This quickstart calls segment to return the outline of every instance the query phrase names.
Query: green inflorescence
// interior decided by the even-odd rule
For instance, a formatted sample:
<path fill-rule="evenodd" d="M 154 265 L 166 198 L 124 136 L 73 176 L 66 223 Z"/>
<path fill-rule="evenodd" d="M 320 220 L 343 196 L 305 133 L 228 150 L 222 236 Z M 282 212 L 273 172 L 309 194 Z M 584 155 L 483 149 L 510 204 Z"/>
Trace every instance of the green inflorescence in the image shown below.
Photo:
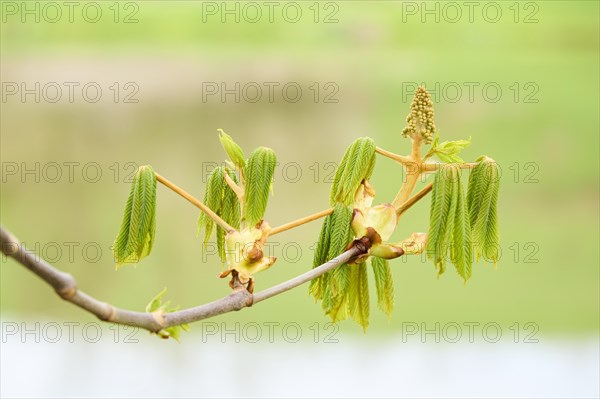
<path fill-rule="evenodd" d="M 414 139 L 420 136 L 426 144 L 430 144 L 433 139 L 435 131 L 434 114 L 433 106 L 430 95 L 426 89 L 422 86 L 419 86 L 416 91 L 410 108 L 410 112 L 406 119 L 407 125 L 401 134 L 405 137 L 410 137 Z"/>

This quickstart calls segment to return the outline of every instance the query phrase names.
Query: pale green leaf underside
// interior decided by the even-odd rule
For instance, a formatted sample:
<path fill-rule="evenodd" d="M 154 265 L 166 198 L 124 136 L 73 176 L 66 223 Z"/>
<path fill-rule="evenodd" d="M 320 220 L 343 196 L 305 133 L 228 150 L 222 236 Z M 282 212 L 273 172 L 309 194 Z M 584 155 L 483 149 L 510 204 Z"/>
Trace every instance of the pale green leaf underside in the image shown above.
<path fill-rule="evenodd" d="M 472 270 L 472 248 L 470 227 L 461 179 L 461 169 L 455 165 L 446 165 L 435 174 L 430 211 L 430 225 L 427 243 L 427 255 L 433 260 L 440 276 L 445 270 L 445 263 L 448 258 L 454 265 L 459 275 L 466 281 L 470 278 Z"/>
<path fill-rule="evenodd" d="M 351 317 L 362 327 L 365 332 L 369 324 L 370 308 L 367 269 L 366 261 L 361 263 L 352 265 L 350 269 L 350 288 L 348 296 L 348 309 Z"/>
<path fill-rule="evenodd" d="M 316 267 L 332 259 L 342 253 L 346 248 L 348 244 L 352 241 L 353 235 L 350 225 L 352 215 L 352 211 L 347 207 L 341 204 L 337 204 L 334 208 L 333 213 L 325 218 L 322 227 L 319 239 L 314 256 L 313 267 Z M 309 288 L 309 292 L 315 297 L 315 300 L 322 300 L 322 306 L 325 313 L 330 315 L 335 320 L 344 315 L 343 312 L 338 314 L 344 299 L 343 295 L 348 284 L 348 265 L 341 265 L 335 269 L 311 281 Z"/>
<path fill-rule="evenodd" d="M 236 174 L 230 169 L 224 166 L 219 166 L 214 169 L 208 179 L 203 202 L 214 212 L 234 228 L 239 228 L 240 224 L 240 205 L 236 194 L 225 181 L 225 172 L 236 183 L 238 182 Z M 198 219 L 198 231 L 204 228 L 204 249 L 210 240 L 213 231 L 216 227 L 216 239 L 217 251 L 222 261 L 225 262 L 225 251 L 224 247 L 225 235 L 225 231 L 219 226 L 215 226 L 214 221 L 209 217 L 205 213 L 201 212 Z"/>
<path fill-rule="evenodd" d="M 483 156 L 479 161 L 478 165 L 472 170 L 469 180 L 467 199 L 467 205 L 469 216 L 469 220 L 472 231 L 472 237 L 475 248 L 475 252 L 478 260 L 482 255 L 487 260 L 491 260 L 496 264 L 499 259 L 499 239 L 497 209 L 499 189 L 500 185 L 500 172 L 498 166 L 494 160 Z"/>
<path fill-rule="evenodd" d="M 388 261 L 384 259 L 376 257 L 371 257 L 371 263 L 374 274 L 379 309 L 383 311 L 389 318 L 393 312 L 394 302 L 394 291 L 393 278 Z"/>
<path fill-rule="evenodd" d="M 436 265 L 439 275 L 445 271 L 445 262 L 448 258 L 455 266 L 459 274 L 466 282 L 472 274 L 473 250 L 478 260 L 482 256 L 496 263 L 499 258 L 499 244 L 497 206 L 500 180 L 500 173 L 497 164 L 492 159 L 482 156 L 470 174 L 466 198 L 463 192 L 460 169 L 455 165 L 446 165 L 436 173 L 432 195 L 430 214 L 430 225 L 427 244 L 428 257 L 432 259 Z"/>
<path fill-rule="evenodd" d="M 375 151 L 375 145 L 372 139 L 368 137 L 363 137 L 354 141 L 346 151 L 337 169 L 331 189 L 330 198 L 330 202 L 332 206 L 336 203 L 341 203 L 350 207 L 354 201 L 354 196 L 362 181 L 371 177 L 374 169 L 376 156 Z"/>
<path fill-rule="evenodd" d="M 367 262 L 356 264 L 344 264 L 311 281 L 309 291 L 316 301 L 320 300 L 323 311 L 335 322 L 350 318 L 354 320 L 366 330 L 369 323 L 370 309 L 367 270 Z M 353 239 L 353 233 L 350 227 L 352 213 L 349 207 L 339 203 L 334 206 L 334 212 L 325 218 L 315 252 L 313 267 L 317 267 L 344 252 Z M 387 261 L 373 257 L 372 262 L 378 297 L 378 307 L 390 317 L 393 310 L 393 279 Z"/>
<path fill-rule="evenodd" d="M 151 166 L 147 165 L 139 168 L 134 177 L 126 204 L 120 230 L 113 245 L 113 252 L 117 268 L 126 263 L 136 263 L 146 256 L 150 253 L 153 245 L 155 234 L 156 190 L 156 176 Z"/>
<path fill-rule="evenodd" d="M 255 225 L 263 219 L 267 205 L 277 159 L 272 149 L 264 147 L 260 147 L 252 152 L 246 164 L 245 173 L 246 180 L 245 191 L 245 202 L 244 200 L 246 222 L 251 226 Z"/>

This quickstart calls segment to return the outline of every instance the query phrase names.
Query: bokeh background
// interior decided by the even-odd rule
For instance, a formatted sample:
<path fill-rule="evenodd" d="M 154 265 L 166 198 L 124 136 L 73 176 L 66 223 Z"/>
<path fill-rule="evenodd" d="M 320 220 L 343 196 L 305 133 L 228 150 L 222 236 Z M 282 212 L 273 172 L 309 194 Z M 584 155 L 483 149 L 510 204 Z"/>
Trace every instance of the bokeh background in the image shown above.
<path fill-rule="evenodd" d="M 218 142 L 217 129 L 225 129 L 248 153 L 258 145 L 272 146 L 280 161 L 266 218 L 274 226 L 326 208 L 333 168 L 354 138 L 367 135 L 387 150 L 407 154 L 410 142 L 400 136 L 415 86 L 422 83 L 432 92 L 442 141 L 472 137 L 472 145 L 462 152 L 467 161 L 485 154 L 497 160 L 503 172 L 500 202 L 501 260 L 496 268 L 484 261 L 475 265 L 472 280 L 465 286 L 452 269 L 437 280 L 432 262 L 416 257 L 394 261 L 395 313 L 389 321 L 371 301 L 371 324 L 366 334 L 351 320 L 332 327 L 303 286 L 255 307 L 192 325 L 179 344 L 144 334 L 113 328 L 57 298 L 52 290 L 11 259 L 2 258 L 0 306 L 2 323 L 1 396 L 335 396 L 552 396 L 595 397 L 599 396 L 599 254 L 598 250 L 599 4 L 595 1 L 477 2 L 472 8 L 462 3 L 377 1 L 285 2 L 266 3 L 177 1 L 77 2 L 72 11 L 61 2 L 2 2 L 1 55 L 1 224 L 59 268 L 75 275 L 82 290 L 118 306 L 139 310 L 166 285 L 172 303 L 189 307 L 222 297 L 230 288 L 216 277 L 221 268 L 217 256 L 202 253 L 202 235 L 196 233 L 198 210 L 162 186 L 158 188 L 157 239 L 152 254 L 137 266 L 115 270 L 110 248 L 118 230 L 131 175 L 137 165 L 146 164 L 200 198 L 207 172 L 226 158 Z M 319 222 L 273 237 L 272 253 L 280 259 L 272 269 L 257 276 L 257 289 L 265 288 L 310 269 Z M 373 181 L 379 202 L 391 202 L 403 178 L 401 166 L 379 157 Z M 404 217 L 394 237 L 398 239 L 428 228 L 428 201 L 422 201 Z M 68 339 L 66 323 L 75 323 L 73 339 Z M 268 338 L 269 323 L 278 323 L 272 339 Z M 463 337 L 452 343 L 456 324 Z M 466 323 L 476 323 L 472 340 Z M 101 339 L 90 338 L 99 327 Z"/>

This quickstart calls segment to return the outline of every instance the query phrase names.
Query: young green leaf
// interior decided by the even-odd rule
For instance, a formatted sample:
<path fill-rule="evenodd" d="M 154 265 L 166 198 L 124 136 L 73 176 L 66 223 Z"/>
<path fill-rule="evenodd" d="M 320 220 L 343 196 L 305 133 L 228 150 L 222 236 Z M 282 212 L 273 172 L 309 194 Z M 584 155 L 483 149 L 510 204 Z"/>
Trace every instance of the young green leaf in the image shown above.
<path fill-rule="evenodd" d="M 353 235 L 353 231 L 351 230 L 352 212 L 348 207 L 340 204 L 334 205 L 334 210 L 331 215 L 331 226 L 329 244 L 327 256 L 327 261 L 330 260 L 344 252 L 348 244 L 352 241 Z"/>
<path fill-rule="evenodd" d="M 450 250 L 450 259 L 454 265 L 458 273 L 465 282 L 471 277 L 472 271 L 472 253 L 471 230 L 468 213 L 461 181 L 462 180 L 458 179 L 457 198 L 455 215 L 451 245 Z"/>
<path fill-rule="evenodd" d="M 234 172 L 227 167 L 219 166 L 214 169 L 208 179 L 206 191 L 204 197 L 204 203 L 219 216 L 234 228 L 239 228 L 240 224 L 240 205 L 236 194 L 225 181 L 225 172 L 236 184 L 238 181 Z M 203 212 L 201 212 L 198 221 L 198 230 L 204 228 L 205 232 L 204 245 L 205 250 L 215 225 L 214 221 Z M 225 251 L 224 246 L 225 236 L 225 232 L 220 226 L 216 226 L 216 237 L 217 251 L 222 261 L 225 262 Z"/>
<path fill-rule="evenodd" d="M 181 328 L 180 326 L 172 326 L 170 327 L 163 329 L 164 333 L 165 331 L 164 338 L 172 338 L 176 340 L 178 342 L 180 342 Z"/>
<path fill-rule="evenodd" d="M 358 324 L 362 326 L 364 333 L 369 325 L 370 308 L 367 269 L 366 261 L 352 266 L 350 268 L 350 286 L 348 298 L 348 309 L 351 316 Z"/>
<path fill-rule="evenodd" d="M 204 204 L 210 208 L 214 212 L 218 214 L 220 212 L 223 200 L 223 195 L 225 183 L 224 178 L 224 168 L 221 166 L 214 168 L 209 177 L 206 186 L 206 190 L 203 199 Z M 205 250 L 211 236 L 215 223 L 210 217 L 201 211 L 197 222 L 198 228 L 198 234 L 204 226 L 205 235 L 204 240 L 204 248 Z"/>
<path fill-rule="evenodd" d="M 324 218 L 319 237 L 315 251 L 313 262 L 313 268 L 319 266 L 324 263 L 328 262 L 328 256 L 332 232 L 332 220 L 336 217 L 331 215 L 336 213 L 335 208 L 332 213 Z"/>
<path fill-rule="evenodd" d="M 463 159 L 458 155 L 460 151 L 467 147 L 471 144 L 471 137 L 467 140 L 447 141 L 438 144 L 439 140 L 439 134 L 437 134 L 432 144 L 430 149 L 424 158 L 426 159 L 430 157 L 435 155 L 442 161 L 448 163 L 464 163 Z"/>
<path fill-rule="evenodd" d="M 118 268 L 125 263 L 136 263 L 146 256 L 150 253 L 153 245 L 155 234 L 156 190 L 156 176 L 151 166 L 147 165 L 139 168 L 134 177 L 126 204 L 123 218 L 120 230 L 113 246 L 113 252 Z"/>
<path fill-rule="evenodd" d="M 332 186 L 330 196 L 330 202 L 332 206 L 336 203 L 341 203 L 350 207 L 354 201 L 354 197 L 362 181 L 370 178 L 373 172 L 376 158 L 374 141 L 368 137 L 363 137 L 354 141 L 346 151 L 337 169 Z"/>
<path fill-rule="evenodd" d="M 350 265 L 344 264 L 329 272 L 330 276 L 328 280 L 326 300 L 323 303 L 323 308 L 326 314 L 329 314 L 334 322 L 343 319 L 347 317 L 344 308 L 345 299 L 350 281 L 349 278 Z M 331 233 L 327 258 L 328 261 L 343 253 L 353 238 L 353 233 L 350 227 L 352 219 L 352 211 L 344 205 L 339 204 L 334 207 L 335 216 L 332 220 L 331 225 Z"/>
<path fill-rule="evenodd" d="M 315 253 L 313 268 L 323 264 L 344 252 L 347 246 L 353 240 L 353 233 L 350 227 L 352 212 L 349 208 L 341 204 L 336 204 L 332 213 L 325 218 Z M 350 266 L 345 264 L 311 281 L 309 292 L 314 296 L 315 300 L 321 300 L 323 311 L 335 321 L 341 320 L 347 317 L 345 310 L 345 305 L 349 282 L 349 270 Z"/>
<path fill-rule="evenodd" d="M 499 240 L 497 210 L 497 206 L 500 183 L 500 172 L 498 166 L 495 161 L 487 157 L 481 157 L 478 161 L 477 165 L 472 171 L 469 177 L 469 181 L 467 197 L 467 205 L 469 220 L 472 231 L 472 235 L 476 248 L 476 255 L 478 260 L 483 254 L 485 259 L 493 260 L 495 265 L 499 258 Z"/>
<path fill-rule="evenodd" d="M 152 298 L 152 299 L 148 304 L 145 309 L 145 311 L 150 313 L 156 311 L 161 308 L 162 302 L 162 298 L 166 293 L 168 288 L 164 287 L 156 296 Z"/>
<path fill-rule="evenodd" d="M 225 181 L 224 186 L 223 199 L 221 209 L 219 216 L 228 223 L 228 224 L 237 229 L 240 227 L 240 206 L 238 198 L 236 194 Z M 230 168 L 225 168 L 226 172 L 229 177 L 234 183 L 238 184 L 238 180 L 236 174 Z"/>
<path fill-rule="evenodd" d="M 454 197 L 454 187 L 452 183 L 455 167 L 451 166 L 445 166 L 436 173 L 434 180 L 430 210 L 430 224 L 427 242 L 427 256 L 433 260 L 439 275 L 445 271 L 445 257 L 447 245 L 446 240 L 448 228 L 449 213 L 452 212 Z M 450 179 L 447 175 L 451 175 Z"/>
<path fill-rule="evenodd" d="M 224 265 L 226 261 L 225 254 L 226 256 L 225 245 L 225 238 L 226 234 L 224 230 L 224 229 L 219 226 L 217 226 L 216 231 L 216 238 L 217 252 L 221 260 L 223 266 Z"/>
<path fill-rule="evenodd" d="M 276 163 L 276 156 L 272 149 L 264 147 L 260 147 L 253 151 L 246 165 L 245 172 L 246 179 L 245 190 L 244 213 L 246 221 L 251 227 L 263 219 L 266 209 Z"/>
<path fill-rule="evenodd" d="M 314 297 L 316 301 L 321 300 L 324 313 L 330 316 L 332 321 L 336 322 L 351 317 L 366 330 L 369 322 L 369 301 L 367 272 L 366 262 L 358 264 L 344 264 L 311 281 L 309 291 Z M 343 204 L 337 203 L 334 207 L 334 211 L 324 220 L 316 250 L 313 265 L 316 267 L 334 258 L 343 252 L 354 237 L 354 233 L 350 227 L 352 219 L 352 211 Z M 374 257 L 372 263 L 376 281 L 379 307 L 389 316 L 393 309 L 393 282 L 387 261 Z"/>
<path fill-rule="evenodd" d="M 459 274 L 466 282 L 471 275 L 472 263 L 472 252 L 471 233 L 461 180 L 460 168 L 456 165 L 450 164 L 440 169 L 435 175 L 432 197 L 430 215 L 430 225 L 427 243 L 427 249 L 428 257 L 434 261 L 439 275 L 445 271 L 445 260 L 449 257 Z"/>
<path fill-rule="evenodd" d="M 157 294 L 148 304 L 145 309 L 145 311 L 150 313 L 154 312 L 169 313 L 179 310 L 179 306 L 173 308 L 169 308 L 170 300 L 162 304 L 162 299 L 167 291 L 166 286 L 162 291 Z M 165 339 L 169 338 L 173 338 L 179 342 L 180 335 L 182 329 L 187 332 L 191 331 L 188 324 L 182 324 L 180 325 L 168 327 L 157 332 L 158 336 Z"/>
<path fill-rule="evenodd" d="M 222 204 L 219 211 L 217 214 L 226 222 L 235 229 L 239 229 L 240 225 L 240 204 L 236 194 L 225 181 L 224 186 Z M 218 253 L 223 264 L 226 262 L 225 251 L 225 240 L 226 232 L 222 227 L 217 226 L 217 232 L 216 236 Z M 234 172 L 228 168 L 224 168 L 227 174 L 236 185 L 238 182 L 237 178 Z"/>
<path fill-rule="evenodd" d="M 327 262 L 327 257 L 329 249 L 331 233 L 331 222 L 332 216 L 328 215 L 324 220 L 321 229 L 318 241 L 317 242 L 313 262 L 313 268 L 317 267 Z M 323 299 L 324 287 L 328 277 L 328 273 L 327 273 L 310 281 L 309 288 L 309 293 L 314 297 L 316 301 Z"/>
<path fill-rule="evenodd" d="M 235 166 L 236 166 L 241 170 L 243 170 L 245 166 L 245 156 L 240 146 L 227 134 L 221 129 L 218 129 L 219 133 L 219 138 L 222 145 L 224 149 Z"/>
<path fill-rule="evenodd" d="M 390 318 L 393 311 L 394 303 L 394 290 L 393 279 L 388 261 L 377 257 L 371 257 L 371 263 L 374 273 L 378 302 L 378 307 Z"/>

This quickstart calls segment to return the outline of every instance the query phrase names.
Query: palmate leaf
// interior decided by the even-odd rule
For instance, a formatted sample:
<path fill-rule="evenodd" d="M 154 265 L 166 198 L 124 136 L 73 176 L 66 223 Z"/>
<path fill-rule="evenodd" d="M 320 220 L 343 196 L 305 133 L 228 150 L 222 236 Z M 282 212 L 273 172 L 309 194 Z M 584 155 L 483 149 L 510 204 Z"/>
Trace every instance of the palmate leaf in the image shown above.
<path fill-rule="evenodd" d="M 204 203 L 214 212 L 230 225 L 237 229 L 240 225 L 240 208 L 239 201 L 236 194 L 225 181 L 225 172 L 236 184 L 238 181 L 236 175 L 231 169 L 223 166 L 219 166 L 214 169 L 208 179 L 204 199 Z M 224 247 L 225 235 L 225 230 L 219 226 L 216 226 L 213 220 L 201 211 L 198 221 L 198 233 L 204 227 L 204 250 L 212 235 L 213 229 L 216 227 L 216 237 L 217 251 L 222 261 L 225 262 L 225 251 Z"/>
<path fill-rule="evenodd" d="M 364 137 L 356 140 L 346 151 L 338 167 L 331 190 L 330 201 L 334 209 L 333 213 L 325 218 L 317 245 L 313 265 L 316 267 L 332 259 L 342 253 L 355 236 L 351 228 L 352 212 L 350 208 L 354 202 L 356 193 L 363 181 L 371 177 L 375 164 L 375 145 L 372 139 Z M 335 322 L 351 317 L 366 330 L 369 322 L 369 300 L 367 271 L 366 263 L 357 264 L 344 264 L 310 282 L 309 291 L 316 299 L 322 301 L 321 305 L 325 313 Z M 380 306 L 385 313 L 391 313 L 393 305 L 393 290 L 391 274 L 382 274 L 383 268 L 377 267 L 382 297 Z M 383 280 L 384 276 L 389 276 L 390 280 Z"/>
<path fill-rule="evenodd" d="M 447 258 L 453 263 L 458 273 L 466 282 L 471 277 L 472 263 L 472 253 L 471 230 L 462 186 L 460 168 L 456 165 L 449 164 L 440 169 L 436 174 L 434 182 L 430 212 L 430 225 L 427 243 L 427 254 L 435 263 L 439 277 L 445 270 L 445 262 Z"/>
<path fill-rule="evenodd" d="M 485 259 L 491 260 L 496 264 L 499 258 L 499 240 L 497 210 L 497 206 L 500 183 L 500 172 L 498 166 L 495 161 L 487 157 L 481 157 L 478 161 L 478 165 L 472 170 L 469 180 L 467 199 L 467 207 L 469 215 L 469 220 L 472 231 L 472 236 L 476 249 L 477 260 L 483 255 Z"/>
<path fill-rule="evenodd" d="M 434 155 L 438 157 L 441 161 L 449 163 L 460 163 L 464 162 L 462 158 L 458 155 L 460 151 L 467 147 L 471 144 L 471 139 L 466 140 L 446 141 L 439 144 L 439 134 L 436 134 L 430 149 L 424 158 L 426 159 Z"/>
<path fill-rule="evenodd" d="M 153 245 L 155 234 L 156 190 L 156 176 L 151 166 L 146 165 L 139 168 L 134 177 L 126 204 L 120 230 L 113 245 L 113 252 L 117 268 L 126 263 L 136 263 L 146 256 L 150 253 Z"/>
<path fill-rule="evenodd" d="M 369 323 L 369 316 L 370 310 L 366 262 L 358 264 L 344 264 L 311 281 L 309 291 L 316 301 L 320 300 L 323 311 L 335 322 L 351 317 L 366 330 Z M 317 267 L 344 252 L 354 235 L 350 226 L 352 218 L 352 211 L 343 204 L 338 203 L 334 207 L 333 213 L 325 218 L 315 252 L 313 267 Z M 380 308 L 389 315 L 393 307 L 393 283 L 387 262 L 375 259 L 374 269 L 380 297 Z"/>
<path fill-rule="evenodd" d="M 442 274 L 445 270 L 446 239 L 448 222 L 454 199 L 453 194 L 454 188 L 452 182 L 452 178 L 448 179 L 448 174 L 452 174 L 454 170 L 444 167 L 437 172 L 434 179 L 430 212 L 430 224 L 427 242 L 427 251 L 428 257 L 432 259 L 438 271 L 438 275 Z"/>
<path fill-rule="evenodd" d="M 346 151 L 336 171 L 330 194 L 330 202 L 332 206 L 336 203 L 341 203 L 348 206 L 352 205 L 355 194 L 363 179 L 370 179 L 374 169 L 376 156 L 375 151 L 375 145 L 372 139 L 368 137 L 363 137 L 354 141 Z"/>
<path fill-rule="evenodd" d="M 346 300 L 346 295 L 350 281 L 349 273 L 350 265 L 344 264 L 327 273 L 331 275 L 326 286 L 326 298 L 323 303 L 323 308 L 326 314 L 329 314 L 333 321 L 344 320 L 347 316 L 345 304 Z M 338 204 L 333 211 L 336 215 L 331 222 L 330 240 L 327 258 L 328 261 L 343 253 L 353 238 L 353 233 L 350 227 L 352 218 L 352 211 L 344 205 Z"/>
<path fill-rule="evenodd" d="M 266 209 L 276 164 L 276 156 L 272 149 L 264 147 L 260 147 L 252 152 L 246 164 L 245 173 L 246 180 L 245 191 L 244 211 L 246 222 L 251 226 L 255 225 L 263 219 Z"/>
<path fill-rule="evenodd" d="M 394 292 L 393 279 L 388 261 L 384 259 L 376 257 L 371 257 L 371 263 L 374 274 L 378 303 L 378 307 L 390 318 L 393 311 L 394 303 Z"/>
<path fill-rule="evenodd" d="M 352 217 L 352 211 L 347 207 L 341 204 L 337 204 L 334 208 L 333 212 L 324 219 L 319 240 L 315 252 L 313 264 L 313 268 L 325 263 L 342 253 L 353 238 L 353 234 L 350 225 Z M 309 290 L 317 300 L 324 299 L 324 287 L 335 270 L 326 273 L 318 278 L 312 280 L 310 285 Z M 343 273 L 338 272 L 338 279 L 344 281 Z"/>
<path fill-rule="evenodd" d="M 353 240 L 353 234 L 350 225 L 352 217 L 352 211 L 347 207 L 341 204 L 337 204 L 332 213 L 325 218 L 315 252 L 313 267 L 319 266 L 344 252 L 347 246 Z M 321 300 L 324 312 L 329 315 L 334 322 L 346 318 L 345 298 L 349 281 L 349 265 L 344 264 L 311 281 L 308 291 L 314 296 L 315 300 Z"/>

